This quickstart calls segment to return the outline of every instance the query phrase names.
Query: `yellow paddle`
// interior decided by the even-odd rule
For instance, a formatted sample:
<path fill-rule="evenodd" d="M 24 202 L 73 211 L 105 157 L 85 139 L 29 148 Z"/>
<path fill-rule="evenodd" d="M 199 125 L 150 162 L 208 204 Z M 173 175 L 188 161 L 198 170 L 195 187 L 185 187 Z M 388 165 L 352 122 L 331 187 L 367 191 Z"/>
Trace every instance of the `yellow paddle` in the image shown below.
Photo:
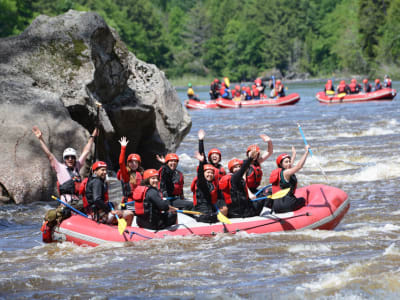
<path fill-rule="evenodd" d="M 116 213 L 115 216 L 117 218 L 118 222 L 118 230 L 121 236 L 123 234 L 127 226 L 127 223 L 125 219 L 121 219 Z M 109 202 L 110 209 L 114 211 L 114 209 L 110 203 Z"/>
<path fill-rule="evenodd" d="M 230 81 L 228 77 L 224 77 L 224 81 L 227 88 L 229 88 L 230 84 Z"/>
<path fill-rule="evenodd" d="M 338 98 L 342 98 L 348 94 L 345 93 L 341 93 L 337 95 Z"/>
<path fill-rule="evenodd" d="M 286 189 L 281 190 L 271 195 L 258 198 L 251 200 L 252 201 L 256 201 L 265 199 L 269 198 L 273 200 L 281 198 L 287 195 L 290 190 L 290 188 L 286 188 Z"/>
<path fill-rule="evenodd" d="M 222 213 L 219 209 L 217 205 L 215 203 L 215 207 L 218 213 L 217 215 L 217 219 L 221 222 L 227 224 L 232 224 L 230 220 L 224 215 Z"/>
<path fill-rule="evenodd" d="M 335 91 L 329 90 L 328 89 L 325 93 L 327 94 L 325 95 L 334 95 L 335 93 Z"/>
<path fill-rule="evenodd" d="M 182 213 L 189 214 L 198 215 L 202 215 L 203 213 L 195 211 L 185 210 L 176 210 L 177 212 Z"/>

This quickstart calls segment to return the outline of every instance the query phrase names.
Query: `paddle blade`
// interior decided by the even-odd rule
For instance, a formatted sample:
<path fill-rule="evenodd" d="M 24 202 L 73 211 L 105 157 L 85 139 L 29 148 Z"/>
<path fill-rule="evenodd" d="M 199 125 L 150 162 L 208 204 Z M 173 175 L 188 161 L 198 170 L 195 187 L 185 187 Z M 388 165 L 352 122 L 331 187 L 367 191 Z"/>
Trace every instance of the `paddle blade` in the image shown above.
<path fill-rule="evenodd" d="M 232 224 L 230 220 L 220 212 L 218 212 L 217 217 L 220 222 L 227 224 Z"/>
<path fill-rule="evenodd" d="M 123 234 L 127 226 L 126 220 L 121 218 L 119 218 L 118 221 L 118 230 L 121 235 Z"/>
<path fill-rule="evenodd" d="M 224 81 L 227 88 L 228 86 L 228 89 L 230 85 L 230 81 L 228 77 L 224 77 Z"/>
<path fill-rule="evenodd" d="M 341 93 L 337 95 L 338 98 L 342 98 L 348 94 L 345 93 Z"/>
<path fill-rule="evenodd" d="M 195 211 L 183 210 L 176 210 L 179 212 L 189 214 L 198 215 L 202 215 L 203 213 Z"/>
<path fill-rule="evenodd" d="M 286 189 L 281 190 L 271 195 L 271 199 L 278 199 L 283 197 L 287 195 L 290 190 L 290 188 L 286 188 Z"/>

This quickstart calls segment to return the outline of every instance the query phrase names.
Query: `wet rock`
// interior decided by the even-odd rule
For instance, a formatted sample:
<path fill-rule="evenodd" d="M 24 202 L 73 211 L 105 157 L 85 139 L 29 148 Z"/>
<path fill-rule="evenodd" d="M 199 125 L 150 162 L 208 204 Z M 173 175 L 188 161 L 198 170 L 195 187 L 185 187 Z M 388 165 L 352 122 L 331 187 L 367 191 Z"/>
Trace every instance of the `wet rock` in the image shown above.
<path fill-rule="evenodd" d="M 176 150 L 180 143 L 191 127 L 191 119 L 181 103 L 174 88 L 170 85 L 163 72 L 153 65 L 141 61 L 129 52 L 118 36 L 105 22 L 100 16 L 92 12 L 69 11 L 65 14 L 52 18 L 41 15 L 19 36 L 0 39 L 0 137 L 1 141 L 0 146 L 0 182 L 9 195 L 17 203 L 46 199 L 54 192 L 55 182 L 55 174 L 51 169 L 47 158 L 40 148 L 39 143 L 31 131 L 32 125 L 37 125 L 43 132 L 45 142 L 60 161 L 64 148 L 73 147 L 80 152 L 86 143 L 90 134 L 94 128 L 97 118 L 96 102 L 100 102 L 99 119 L 101 135 L 98 139 L 98 158 L 107 162 L 113 170 L 117 170 L 120 147 L 118 141 L 121 136 L 127 136 L 129 141 L 127 153 L 135 152 L 141 154 L 144 167 L 157 166 L 154 155 Z"/>

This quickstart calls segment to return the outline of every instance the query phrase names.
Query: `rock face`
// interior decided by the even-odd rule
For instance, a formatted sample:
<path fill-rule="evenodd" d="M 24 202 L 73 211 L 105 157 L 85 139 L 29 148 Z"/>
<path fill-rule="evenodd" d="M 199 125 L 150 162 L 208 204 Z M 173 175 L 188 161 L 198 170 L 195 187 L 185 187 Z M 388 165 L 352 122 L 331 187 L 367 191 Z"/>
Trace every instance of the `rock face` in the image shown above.
<path fill-rule="evenodd" d="M 175 91 L 162 72 L 153 65 L 142 62 L 129 52 L 116 34 L 97 13 L 70 11 L 65 14 L 52 18 L 41 15 L 20 35 L 15 37 L 0 39 L 0 164 L 0 201 L 6 201 L 10 198 L 17 203 L 28 202 L 43 199 L 47 200 L 54 189 L 56 177 L 31 128 L 35 124 L 43 131 L 44 139 L 52 152 L 61 160 L 63 150 L 67 147 L 72 147 L 81 152 L 95 126 L 97 116 L 95 101 L 102 103 L 99 115 L 101 134 L 97 142 L 98 158 L 107 162 L 113 170 L 117 170 L 120 147 L 118 140 L 125 135 L 129 141 L 127 153 L 140 153 L 144 167 L 158 166 L 154 154 L 163 154 L 176 149 L 191 127 L 191 120 L 187 112 L 183 107 Z"/>

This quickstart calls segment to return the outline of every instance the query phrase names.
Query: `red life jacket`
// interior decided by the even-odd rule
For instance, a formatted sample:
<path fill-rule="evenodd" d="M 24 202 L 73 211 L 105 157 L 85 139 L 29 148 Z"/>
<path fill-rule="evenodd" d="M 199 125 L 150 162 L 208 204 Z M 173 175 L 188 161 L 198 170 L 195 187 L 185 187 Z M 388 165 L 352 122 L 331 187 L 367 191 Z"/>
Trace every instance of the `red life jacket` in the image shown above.
<path fill-rule="evenodd" d="M 174 187 L 173 195 L 179 196 L 183 194 L 184 180 L 182 172 L 176 170 L 177 173 L 178 171 L 179 177 L 177 179 L 175 175 L 173 179 Z"/>
<path fill-rule="evenodd" d="M 142 176 L 140 172 L 136 171 L 136 184 L 133 184 L 129 182 L 124 182 L 121 176 L 121 171 L 119 170 L 117 174 L 117 180 L 118 178 L 121 182 L 123 195 L 122 203 L 130 202 L 130 199 L 134 200 L 133 199 L 133 191 L 140 185 L 142 180 Z"/>
<path fill-rule="evenodd" d="M 325 85 L 325 89 L 326 91 L 333 90 L 332 82 L 327 82 Z"/>
<path fill-rule="evenodd" d="M 222 165 L 219 168 L 214 166 L 215 170 L 214 172 L 215 174 L 215 179 L 216 179 L 218 183 L 219 181 L 222 177 L 226 175 L 226 172 Z"/>
<path fill-rule="evenodd" d="M 231 184 L 231 180 L 232 174 L 230 173 L 221 178 L 219 181 L 219 188 L 222 192 L 226 204 L 228 205 L 232 203 L 231 194 L 230 196 Z"/>
<path fill-rule="evenodd" d="M 272 185 L 272 192 L 273 194 L 281 190 L 280 184 L 281 180 L 282 168 L 277 168 L 279 169 L 276 169 L 271 172 L 269 181 Z M 296 185 L 293 190 L 293 194 L 294 194 L 296 190 Z"/>
<path fill-rule="evenodd" d="M 71 178 L 62 184 L 60 184 L 57 180 L 57 188 L 60 196 L 64 194 L 77 195 L 79 195 L 80 186 L 81 184 L 81 177 L 77 169 L 72 170 L 68 168 L 67 169 L 67 170 Z"/>
<path fill-rule="evenodd" d="M 349 84 L 350 91 L 353 93 L 357 92 L 356 91 L 357 85 L 355 82 L 353 82 Z"/>
<path fill-rule="evenodd" d="M 146 194 L 146 193 L 149 188 L 150 187 L 142 186 L 138 186 L 133 192 L 133 200 L 135 201 L 134 206 L 135 204 L 135 214 L 138 215 L 143 215 L 144 213 L 144 201 Z"/>
<path fill-rule="evenodd" d="M 82 182 L 79 189 L 79 195 L 83 196 L 82 197 L 83 204 L 84 208 L 87 208 L 89 205 L 88 201 L 86 197 L 86 190 L 87 184 L 89 180 L 89 176 L 82 181 Z M 109 198 L 108 191 L 109 190 L 107 190 L 104 196 L 106 204 L 107 203 L 108 203 Z"/>
<path fill-rule="evenodd" d="M 240 94 L 240 89 L 239 91 L 235 89 L 233 90 L 232 91 L 232 96 L 233 98 L 238 97 L 240 97 L 241 93 Z"/>
<path fill-rule="evenodd" d="M 260 94 L 260 92 L 256 87 L 252 89 L 253 95 L 254 97 L 258 97 Z"/>
<path fill-rule="evenodd" d="M 337 92 L 338 94 L 343 93 L 347 92 L 346 91 L 346 87 L 345 83 L 343 86 L 343 84 L 339 84 Z"/>
<path fill-rule="evenodd" d="M 246 180 L 247 186 L 251 189 L 256 188 L 260 185 L 262 178 L 263 173 L 260 165 L 255 165 L 253 164 L 249 166 L 250 173 L 247 177 L 246 175 Z"/>
<path fill-rule="evenodd" d="M 391 79 L 388 79 L 385 81 L 386 85 L 387 88 L 391 88 L 392 87 L 392 83 Z"/>
<path fill-rule="evenodd" d="M 225 87 L 221 87 L 219 91 L 220 97 L 223 97 L 221 96 L 225 94 Z"/>
<path fill-rule="evenodd" d="M 218 182 L 214 177 L 214 179 L 212 183 L 214 187 L 212 191 L 210 192 L 211 196 L 211 200 L 212 204 L 216 204 L 218 199 Z M 193 180 L 191 184 L 191 190 L 193 193 L 193 205 L 196 206 L 197 204 L 197 199 L 196 195 L 197 189 L 197 175 Z"/>

